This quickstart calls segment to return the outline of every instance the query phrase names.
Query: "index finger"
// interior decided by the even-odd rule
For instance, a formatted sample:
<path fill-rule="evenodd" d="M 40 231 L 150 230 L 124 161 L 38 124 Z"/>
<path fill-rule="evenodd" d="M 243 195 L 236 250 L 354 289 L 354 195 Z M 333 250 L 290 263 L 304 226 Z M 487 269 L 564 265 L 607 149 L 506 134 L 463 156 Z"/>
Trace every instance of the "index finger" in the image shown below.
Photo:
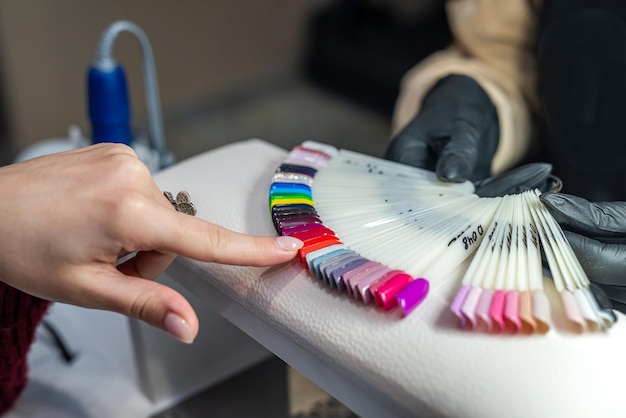
<path fill-rule="evenodd" d="M 138 231 L 143 231 L 142 241 L 135 250 L 157 250 L 176 254 L 200 261 L 215 262 L 236 265 L 265 266 L 273 265 L 285 262 L 294 258 L 302 244 L 300 240 L 290 237 L 254 236 L 233 231 L 202 219 L 178 212 L 162 206 L 153 207 L 151 216 L 138 219 L 134 227 Z"/>

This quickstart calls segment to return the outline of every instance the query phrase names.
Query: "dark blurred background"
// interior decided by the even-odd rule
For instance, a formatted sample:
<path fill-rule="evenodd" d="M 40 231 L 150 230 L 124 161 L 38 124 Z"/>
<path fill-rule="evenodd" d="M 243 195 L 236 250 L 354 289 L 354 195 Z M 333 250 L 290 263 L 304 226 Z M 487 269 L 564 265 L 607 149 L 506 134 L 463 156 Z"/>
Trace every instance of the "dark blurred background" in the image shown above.
<path fill-rule="evenodd" d="M 431 51 L 443 47 L 450 40 L 441 1 L 314 0 L 210 1 L 199 0 L 173 3 L 166 0 L 104 1 L 57 0 L 53 1 L 24 0 L 19 2 L 0 0 L 0 141 L 1 163 L 8 163 L 23 149 L 43 139 L 66 137 L 69 125 L 79 125 L 85 135 L 89 134 L 85 96 L 85 76 L 101 33 L 113 20 L 124 19 L 137 23 L 149 36 L 155 56 L 168 147 L 181 159 L 225 143 L 252 137 L 259 137 L 287 148 L 309 138 L 374 154 L 382 153 L 389 135 L 389 121 L 402 74 Z M 122 34 L 115 44 L 115 54 L 127 71 L 135 128 L 140 131 L 146 127 L 146 112 L 139 47 L 131 36 Z"/>
<path fill-rule="evenodd" d="M 434 2 L 421 2 L 400 3 L 393 7 L 393 2 L 371 2 L 359 0 L 345 0 L 335 2 L 330 6 L 318 11 L 310 22 L 308 38 L 309 46 L 304 64 L 307 78 L 317 85 L 356 101 L 391 118 L 401 78 L 406 71 L 435 50 L 442 49 L 450 43 L 451 39 L 442 3 Z"/>

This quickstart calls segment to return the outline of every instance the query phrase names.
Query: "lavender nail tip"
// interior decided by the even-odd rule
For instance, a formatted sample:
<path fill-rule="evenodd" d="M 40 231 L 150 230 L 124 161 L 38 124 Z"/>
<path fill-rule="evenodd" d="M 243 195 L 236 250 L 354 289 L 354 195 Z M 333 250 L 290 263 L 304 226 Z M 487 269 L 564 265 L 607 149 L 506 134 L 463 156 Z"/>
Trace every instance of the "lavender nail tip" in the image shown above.
<path fill-rule="evenodd" d="M 406 285 L 396 296 L 398 303 L 402 308 L 405 317 L 414 310 L 426 297 L 429 291 L 429 283 L 426 279 L 419 278 Z"/>
<path fill-rule="evenodd" d="M 471 286 L 463 285 L 459 290 L 453 301 L 450 306 L 450 310 L 460 319 L 462 328 L 463 326 L 464 328 L 467 322 L 467 319 L 463 313 L 462 308 L 467 296 L 471 289 Z"/>

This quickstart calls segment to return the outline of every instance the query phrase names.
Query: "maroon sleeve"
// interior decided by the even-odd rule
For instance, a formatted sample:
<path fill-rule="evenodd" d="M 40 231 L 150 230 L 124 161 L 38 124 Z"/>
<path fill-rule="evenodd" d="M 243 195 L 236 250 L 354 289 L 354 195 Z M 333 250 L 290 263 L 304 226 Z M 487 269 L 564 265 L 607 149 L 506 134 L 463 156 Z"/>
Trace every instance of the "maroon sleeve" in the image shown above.
<path fill-rule="evenodd" d="M 14 404 L 26 384 L 27 356 L 34 337 L 35 331 L 49 305 L 48 301 L 26 294 L 0 281 L 0 416 L 9 410 Z"/>

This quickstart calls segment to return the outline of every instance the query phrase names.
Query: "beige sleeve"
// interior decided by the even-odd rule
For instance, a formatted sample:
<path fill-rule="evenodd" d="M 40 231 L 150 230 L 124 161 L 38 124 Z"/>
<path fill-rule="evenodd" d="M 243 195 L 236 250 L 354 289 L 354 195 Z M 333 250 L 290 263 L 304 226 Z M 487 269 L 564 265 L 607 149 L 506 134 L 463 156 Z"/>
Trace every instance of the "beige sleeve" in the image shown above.
<path fill-rule="evenodd" d="M 534 35 L 535 16 L 526 0 L 450 0 L 447 6 L 451 28 L 455 36 L 455 42 L 447 49 L 434 54 L 413 68 L 404 76 L 395 109 L 392 127 L 392 137 L 419 112 L 422 100 L 433 85 L 441 78 L 451 74 L 461 74 L 469 76 L 478 82 L 492 100 L 497 110 L 500 130 L 500 142 L 492 163 L 492 174 L 496 174 L 512 166 L 525 156 L 530 147 L 532 114 L 537 110 L 535 86 Z"/>

